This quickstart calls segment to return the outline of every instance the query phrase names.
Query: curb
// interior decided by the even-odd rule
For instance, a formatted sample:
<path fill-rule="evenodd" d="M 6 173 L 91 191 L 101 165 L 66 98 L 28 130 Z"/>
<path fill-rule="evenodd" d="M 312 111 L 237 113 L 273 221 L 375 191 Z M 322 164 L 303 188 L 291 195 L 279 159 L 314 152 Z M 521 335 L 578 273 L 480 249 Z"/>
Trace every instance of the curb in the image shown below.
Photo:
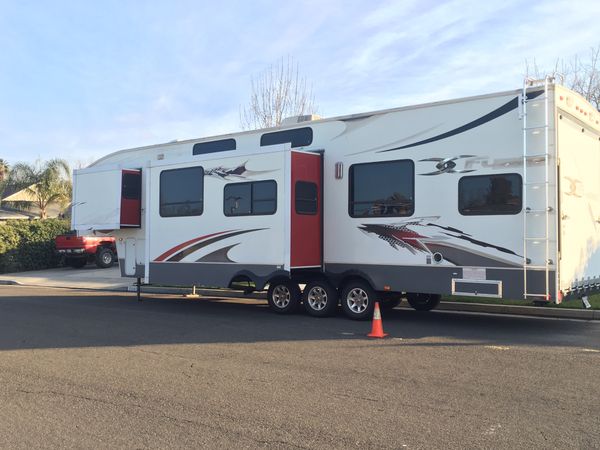
<path fill-rule="evenodd" d="M 437 309 L 441 311 L 452 311 L 499 314 L 555 318 L 561 318 L 587 320 L 600 320 L 600 310 L 593 310 L 540 307 L 507 305 L 454 302 L 443 301 Z"/>

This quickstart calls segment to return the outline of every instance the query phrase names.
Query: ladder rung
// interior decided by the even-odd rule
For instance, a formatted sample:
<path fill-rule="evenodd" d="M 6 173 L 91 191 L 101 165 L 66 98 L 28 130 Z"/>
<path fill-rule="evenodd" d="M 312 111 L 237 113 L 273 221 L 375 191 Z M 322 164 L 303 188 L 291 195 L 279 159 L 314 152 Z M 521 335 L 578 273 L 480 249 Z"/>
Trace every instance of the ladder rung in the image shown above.
<path fill-rule="evenodd" d="M 548 98 L 550 98 L 545 95 L 541 96 L 540 96 L 530 99 L 525 98 L 525 103 L 533 103 L 537 102 L 544 101 Z"/>
<path fill-rule="evenodd" d="M 546 153 L 541 153 L 543 154 L 526 155 L 522 156 L 526 159 L 540 158 L 544 158 L 544 159 L 550 156 L 550 154 Z"/>
<path fill-rule="evenodd" d="M 526 186 L 544 185 L 549 185 L 553 186 L 555 184 L 548 182 L 550 181 L 545 181 L 541 182 L 526 182 L 522 184 Z"/>
<path fill-rule="evenodd" d="M 524 296 L 527 297 L 542 297 L 546 298 L 550 295 L 549 294 L 543 293 L 524 293 Z"/>
<path fill-rule="evenodd" d="M 526 237 L 523 239 L 527 240 L 534 241 L 545 241 L 550 240 L 546 237 Z"/>
<path fill-rule="evenodd" d="M 542 126 L 524 127 L 523 130 L 526 131 L 533 130 L 537 130 L 549 128 L 549 126 L 547 125 L 540 125 Z"/>
<path fill-rule="evenodd" d="M 550 266 L 549 264 L 548 266 L 542 265 L 528 265 L 527 264 L 526 269 L 545 270 L 549 270 Z"/>
<path fill-rule="evenodd" d="M 525 210 L 526 213 L 530 214 L 549 213 L 554 211 L 552 207 L 548 207 L 544 209 L 533 209 L 529 207 L 526 207 Z"/>

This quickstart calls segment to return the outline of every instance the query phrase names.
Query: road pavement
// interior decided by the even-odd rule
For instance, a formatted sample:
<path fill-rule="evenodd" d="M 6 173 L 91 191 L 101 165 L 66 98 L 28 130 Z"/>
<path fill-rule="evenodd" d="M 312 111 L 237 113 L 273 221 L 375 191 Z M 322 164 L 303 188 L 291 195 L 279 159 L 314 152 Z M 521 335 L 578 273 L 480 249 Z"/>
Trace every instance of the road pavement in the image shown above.
<path fill-rule="evenodd" d="M 384 314 L 385 340 L 368 340 L 369 322 L 354 322 L 341 317 L 317 319 L 302 315 L 276 316 L 260 300 L 218 299 L 185 300 L 178 296 L 149 295 L 139 304 L 131 294 L 0 285 L 0 448 L 62 447 L 139 448 L 191 447 L 218 448 L 600 448 L 600 322 L 465 314 L 439 311 L 428 313 L 397 309 Z"/>

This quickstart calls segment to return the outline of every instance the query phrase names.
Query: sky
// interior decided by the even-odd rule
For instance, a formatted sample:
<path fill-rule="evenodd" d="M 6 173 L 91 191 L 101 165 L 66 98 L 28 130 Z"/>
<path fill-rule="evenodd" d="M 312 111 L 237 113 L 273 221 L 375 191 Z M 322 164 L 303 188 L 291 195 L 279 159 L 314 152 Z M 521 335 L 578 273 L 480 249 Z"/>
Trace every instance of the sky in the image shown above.
<path fill-rule="evenodd" d="M 501 0 L 398 1 L 330 0 L 284 1 L 122 0 L 84 1 L 0 0 L 0 157 L 11 163 L 61 157 L 78 167 L 119 149 L 240 131 L 239 110 L 249 99 L 251 78 L 283 58 L 292 57 L 312 85 L 319 115 L 328 117 L 521 88 L 527 60 L 543 67 L 553 67 L 557 59 L 586 55 L 591 47 L 600 45 L 600 0 Z"/>

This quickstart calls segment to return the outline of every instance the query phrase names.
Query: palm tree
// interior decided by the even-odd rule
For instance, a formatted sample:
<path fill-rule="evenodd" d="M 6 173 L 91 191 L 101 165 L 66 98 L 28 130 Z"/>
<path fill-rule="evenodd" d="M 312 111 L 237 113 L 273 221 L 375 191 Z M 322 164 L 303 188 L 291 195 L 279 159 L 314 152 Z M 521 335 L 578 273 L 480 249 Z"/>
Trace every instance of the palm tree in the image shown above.
<path fill-rule="evenodd" d="M 7 162 L 4 159 L 0 158 L 0 183 L 4 181 L 5 181 L 8 176 L 9 170 L 9 166 Z"/>
<path fill-rule="evenodd" d="M 0 204 L 1 206 L 2 195 L 6 187 L 9 174 L 9 165 L 4 159 L 0 158 Z"/>
<path fill-rule="evenodd" d="M 72 193 L 71 172 L 69 165 L 64 159 L 53 159 L 42 163 L 39 159 L 35 164 L 25 163 L 18 163 L 13 166 L 10 173 L 10 181 L 16 186 L 21 188 L 28 198 L 29 203 L 38 207 L 41 220 L 47 218 L 47 209 L 50 204 L 54 202 L 59 204 L 64 207 L 70 202 Z"/>

